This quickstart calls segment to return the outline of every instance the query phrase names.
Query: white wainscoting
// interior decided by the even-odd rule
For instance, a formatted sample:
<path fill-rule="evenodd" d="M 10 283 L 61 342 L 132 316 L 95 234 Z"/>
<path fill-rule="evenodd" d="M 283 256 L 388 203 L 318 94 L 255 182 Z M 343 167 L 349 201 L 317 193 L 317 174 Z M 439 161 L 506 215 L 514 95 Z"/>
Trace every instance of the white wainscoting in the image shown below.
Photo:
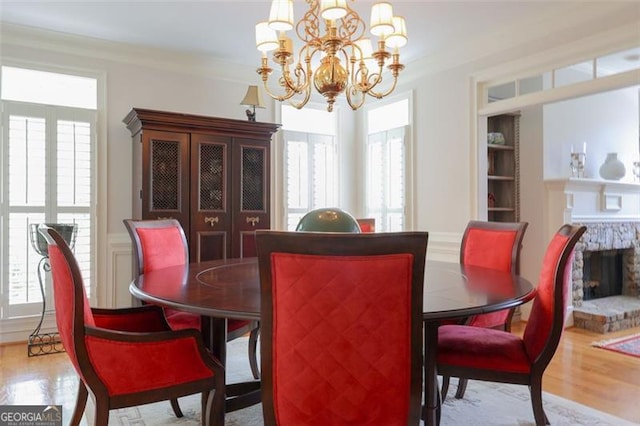
<path fill-rule="evenodd" d="M 131 306 L 131 296 L 129 292 L 129 285 L 132 279 L 133 270 L 131 242 L 129 235 L 125 233 L 108 235 L 106 249 L 107 257 L 105 277 L 98 277 L 96 286 L 97 306 L 110 308 Z M 27 351 L 26 342 L 30 333 L 33 331 L 39 320 L 39 315 L 33 316 L 0 320 L 0 344 L 16 342 L 25 342 L 25 354 Z M 57 331 L 54 312 L 47 312 L 41 328 L 42 334 Z"/>
<path fill-rule="evenodd" d="M 108 237 L 107 259 L 106 270 L 106 279 L 104 289 L 98 289 L 98 302 L 99 306 L 109 308 L 118 308 L 131 306 L 132 299 L 129 290 L 129 286 L 133 278 L 133 269 L 132 246 L 131 239 L 128 233 L 113 234 Z"/>

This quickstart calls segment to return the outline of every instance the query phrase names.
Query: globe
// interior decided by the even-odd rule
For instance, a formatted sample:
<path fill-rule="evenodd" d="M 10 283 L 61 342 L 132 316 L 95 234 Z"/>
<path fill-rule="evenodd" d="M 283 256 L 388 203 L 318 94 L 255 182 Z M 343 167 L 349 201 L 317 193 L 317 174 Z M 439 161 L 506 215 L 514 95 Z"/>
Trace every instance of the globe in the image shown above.
<path fill-rule="evenodd" d="M 301 218 L 296 228 L 296 231 L 313 232 L 339 232 L 360 233 L 361 231 L 357 221 L 352 215 L 338 208 L 320 208 L 308 212 Z"/>

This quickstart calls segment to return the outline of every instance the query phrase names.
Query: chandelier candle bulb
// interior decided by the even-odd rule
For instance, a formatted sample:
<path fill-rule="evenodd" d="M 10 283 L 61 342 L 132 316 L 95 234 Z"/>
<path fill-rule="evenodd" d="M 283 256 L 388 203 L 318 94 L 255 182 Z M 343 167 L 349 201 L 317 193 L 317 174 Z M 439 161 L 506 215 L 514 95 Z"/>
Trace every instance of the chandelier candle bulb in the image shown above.
<path fill-rule="evenodd" d="M 357 12 L 351 8 L 346 0 L 306 0 L 309 9 L 295 25 L 292 0 L 272 0 L 268 23 L 259 23 L 256 27 L 256 46 L 263 54 L 261 64 L 257 71 L 261 78 L 265 92 L 272 98 L 281 102 L 287 100 L 293 106 L 300 109 L 310 100 L 312 87 L 326 99 L 328 111 L 332 111 L 337 98 L 344 94 L 350 107 L 355 110 L 364 104 L 367 95 L 380 100 L 395 90 L 400 72 L 404 67 L 400 61 L 399 48 L 408 43 L 405 18 L 393 15 L 392 5 L 388 2 L 379 2 L 372 5 L 369 32 L 378 37 L 376 50 L 372 51 L 370 40 L 367 47 L 366 24 Z M 296 37 L 304 44 L 294 52 L 294 42 L 283 32 L 295 28 Z M 270 50 L 274 52 L 270 55 L 278 66 L 270 69 L 267 54 Z M 275 31 L 280 31 L 280 37 L 275 41 Z M 276 76 L 270 80 L 270 75 L 275 72 Z M 275 88 L 269 86 L 271 80 Z"/>

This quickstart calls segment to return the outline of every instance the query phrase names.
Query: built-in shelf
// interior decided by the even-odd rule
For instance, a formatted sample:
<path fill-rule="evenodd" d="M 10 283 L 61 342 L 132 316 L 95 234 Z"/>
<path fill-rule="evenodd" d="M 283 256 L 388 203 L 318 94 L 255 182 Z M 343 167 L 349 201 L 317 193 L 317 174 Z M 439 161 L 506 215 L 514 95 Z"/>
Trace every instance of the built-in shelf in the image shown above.
<path fill-rule="evenodd" d="M 487 126 L 488 133 L 501 133 L 504 139 L 504 144 L 487 144 L 487 195 L 488 199 L 487 214 L 489 221 L 506 222 L 518 222 L 520 217 L 519 210 L 519 113 L 513 113 L 488 117 Z"/>
<path fill-rule="evenodd" d="M 487 147 L 489 151 L 494 150 L 498 150 L 496 151 L 503 150 L 508 151 L 512 151 L 516 148 L 513 146 L 508 145 L 488 144 Z"/>

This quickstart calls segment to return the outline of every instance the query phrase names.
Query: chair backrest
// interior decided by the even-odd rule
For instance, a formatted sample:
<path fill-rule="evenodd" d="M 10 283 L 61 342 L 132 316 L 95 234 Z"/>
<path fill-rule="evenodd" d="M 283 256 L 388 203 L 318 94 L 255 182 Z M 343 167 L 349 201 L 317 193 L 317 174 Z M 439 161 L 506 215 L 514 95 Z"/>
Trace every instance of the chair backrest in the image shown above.
<path fill-rule="evenodd" d="M 424 271 L 428 234 L 423 232 L 387 233 L 335 233 L 256 231 L 256 238 L 261 286 L 261 326 L 262 400 L 265 425 L 299 425 L 356 424 L 395 425 L 419 424 L 422 388 L 422 324 Z"/>
<path fill-rule="evenodd" d="M 520 253 L 524 236 L 528 222 L 502 222 L 470 221 L 467 226 L 463 235 L 460 252 L 460 264 L 477 266 L 519 273 L 520 265 Z"/>
<path fill-rule="evenodd" d="M 187 264 L 189 260 L 188 247 L 186 237 L 183 228 L 177 220 L 173 219 L 151 220 L 137 220 L 125 219 L 123 222 L 132 239 L 135 253 L 135 276 L 157 269 L 172 266 Z"/>
<path fill-rule="evenodd" d="M 549 244 L 545 253 L 533 304 L 525 329 L 523 337 L 526 350 L 530 360 L 538 368 L 545 368 L 550 361 L 557 348 L 564 326 L 567 298 L 570 292 L 573 250 L 580 237 L 587 228 L 583 226 L 572 226 L 565 223 L 555 234 Z"/>
<path fill-rule="evenodd" d="M 64 238 L 53 228 L 45 224 L 40 224 L 38 230 L 47 242 L 48 246 L 48 252 L 53 284 L 53 292 L 57 327 L 65 350 L 79 375 L 84 378 L 84 372 L 81 368 L 81 359 L 87 359 L 86 348 L 84 344 L 85 325 L 94 326 L 95 324 L 89 303 L 87 299 L 80 270 L 75 257 Z"/>

